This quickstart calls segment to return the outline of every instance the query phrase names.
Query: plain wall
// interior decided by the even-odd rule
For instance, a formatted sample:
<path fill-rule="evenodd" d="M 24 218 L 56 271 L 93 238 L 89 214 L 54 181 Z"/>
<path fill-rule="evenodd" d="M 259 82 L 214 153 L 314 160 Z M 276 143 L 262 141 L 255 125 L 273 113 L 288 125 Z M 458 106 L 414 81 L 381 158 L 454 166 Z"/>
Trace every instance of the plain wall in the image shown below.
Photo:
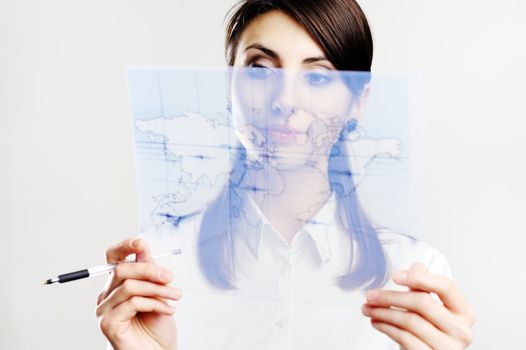
<path fill-rule="evenodd" d="M 136 226 L 136 203 L 131 122 L 124 66 L 128 64 L 223 66 L 223 18 L 232 1 L 132 1 L 0 0 L 0 252 L 3 263 L 0 268 L 2 315 L 0 322 L 0 349 L 88 349 L 105 348 L 94 314 L 96 297 L 104 283 L 103 277 L 57 286 L 42 286 L 42 280 L 59 273 L 101 263 L 107 246 L 134 234 Z M 364 0 L 360 2 L 369 18 L 375 38 L 374 70 L 386 73 L 421 73 L 426 83 L 424 106 L 425 174 L 424 239 L 448 256 L 456 280 L 478 312 L 473 349 L 526 349 L 523 332 L 526 309 L 521 297 L 526 289 L 523 216 L 526 212 L 525 126 L 526 28 L 521 22 L 526 14 L 526 3 L 517 0 L 470 1 Z"/>

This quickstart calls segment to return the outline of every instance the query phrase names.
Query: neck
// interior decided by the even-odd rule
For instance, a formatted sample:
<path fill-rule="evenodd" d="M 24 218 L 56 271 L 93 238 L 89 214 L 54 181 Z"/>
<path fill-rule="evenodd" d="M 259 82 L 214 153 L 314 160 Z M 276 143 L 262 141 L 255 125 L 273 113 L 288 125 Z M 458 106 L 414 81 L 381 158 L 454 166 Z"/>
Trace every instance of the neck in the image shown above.
<path fill-rule="evenodd" d="M 310 219 L 314 216 L 330 197 L 331 193 L 327 170 L 321 172 L 319 168 L 304 166 L 288 169 L 278 169 L 267 165 L 260 170 L 248 170 L 242 187 L 257 189 L 250 194 L 263 213 L 272 225 L 286 241 L 290 243 L 295 235 L 304 225 Z"/>

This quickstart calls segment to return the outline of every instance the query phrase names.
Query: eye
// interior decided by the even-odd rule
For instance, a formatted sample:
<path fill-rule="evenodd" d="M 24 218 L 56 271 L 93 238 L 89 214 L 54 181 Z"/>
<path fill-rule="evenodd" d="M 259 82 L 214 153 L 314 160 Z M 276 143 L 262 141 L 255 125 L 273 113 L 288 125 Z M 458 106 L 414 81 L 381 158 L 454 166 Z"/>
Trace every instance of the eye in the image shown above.
<path fill-rule="evenodd" d="M 247 71 L 250 77 L 254 79 L 261 80 L 263 80 L 274 74 L 274 70 L 270 68 L 261 64 L 255 63 L 253 63 L 248 66 Z"/>
<path fill-rule="evenodd" d="M 306 73 L 304 77 L 308 84 L 316 86 L 317 85 L 323 85 L 329 83 L 331 80 L 330 76 L 326 73 L 318 72 L 314 71 L 312 72 Z"/>

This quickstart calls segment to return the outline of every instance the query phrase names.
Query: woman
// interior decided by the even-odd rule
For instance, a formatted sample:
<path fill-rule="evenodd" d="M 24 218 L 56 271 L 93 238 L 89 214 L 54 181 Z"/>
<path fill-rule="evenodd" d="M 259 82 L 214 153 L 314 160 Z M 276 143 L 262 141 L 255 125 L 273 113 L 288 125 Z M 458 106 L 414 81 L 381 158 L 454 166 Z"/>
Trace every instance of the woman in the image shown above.
<path fill-rule="evenodd" d="M 228 184 L 197 220 L 174 227 L 167 225 L 140 238 L 126 240 L 107 250 L 107 262 L 116 263 L 135 252 L 138 263 L 118 265 L 98 299 L 97 313 L 102 331 L 115 349 L 307 349 L 311 348 L 348 349 L 390 349 L 397 345 L 405 349 L 463 349 L 469 345 L 474 317 L 470 306 L 448 277 L 449 269 L 446 261 L 438 252 L 423 243 L 388 231 L 376 230 L 360 208 L 346 155 L 345 133 L 355 128 L 361 117 L 368 90 L 367 85 L 372 58 L 372 39 L 366 19 L 358 5 L 352 0 L 302 1 L 247 0 L 236 7 L 227 26 L 226 49 L 228 65 L 233 66 L 229 107 L 240 146 L 233 160 L 234 166 Z M 184 255 L 167 269 L 155 264 L 149 252 L 181 246 Z M 177 312 L 169 305 L 168 300 L 177 300 Z M 336 70 L 360 72 L 349 75 Z M 367 291 L 365 305 L 362 291 Z"/>

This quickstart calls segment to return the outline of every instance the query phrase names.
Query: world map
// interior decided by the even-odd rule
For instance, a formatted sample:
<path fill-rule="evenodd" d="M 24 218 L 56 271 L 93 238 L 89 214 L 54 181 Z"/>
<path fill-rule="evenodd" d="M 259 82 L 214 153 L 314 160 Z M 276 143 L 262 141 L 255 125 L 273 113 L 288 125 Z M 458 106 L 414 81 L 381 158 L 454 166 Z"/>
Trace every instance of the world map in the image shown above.
<path fill-rule="evenodd" d="M 195 215 L 204 209 L 207 203 L 217 195 L 226 182 L 230 173 L 232 164 L 232 151 L 235 144 L 236 135 L 226 119 L 211 118 L 194 111 L 187 111 L 179 115 L 171 117 L 164 117 L 160 116 L 135 121 L 135 126 L 138 131 L 147 135 L 150 141 L 159 145 L 160 160 L 170 164 L 170 190 L 152 196 L 150 217 L 153 224 L 157 227 L 168 221 L 177 225 L 180 221 Z M 383 156 L 395 158 L 401 154 L 401 142 L 396 138 L 368 139 L 362 131 L 349 136 L 350 149 L 350 160 L 353 168 L 354 180 L 357 187 L 366 178 L 367 168 L 376 157 Z"/>

